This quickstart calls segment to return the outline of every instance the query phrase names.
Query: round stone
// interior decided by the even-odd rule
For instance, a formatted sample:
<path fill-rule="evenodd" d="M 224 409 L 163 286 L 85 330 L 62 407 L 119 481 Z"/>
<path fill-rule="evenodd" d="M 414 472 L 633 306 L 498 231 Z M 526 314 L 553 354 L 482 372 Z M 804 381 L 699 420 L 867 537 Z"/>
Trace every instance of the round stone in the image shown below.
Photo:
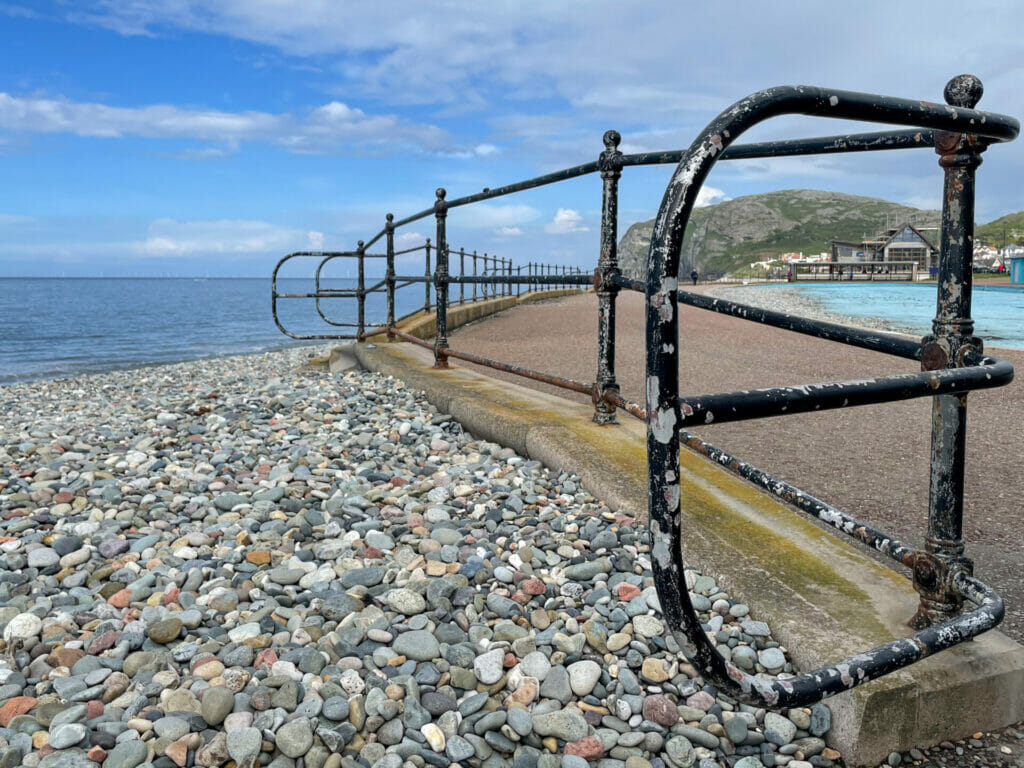
<path fill-rule="evenodd" d="M 240 765 L 247 764 L 260 754 L 262 743 L 262 736 L 260 730 L 254 727 L 246 727 L 228 732 L 226 745 L 228 754 L 235 763 Z"/>
<path fill-rule="evenodd" d="M 569 676 L 570 686 L 576 695 L 582 697 L 591 693 L 601 677 L 601 667 L 595 662 L 588 659 L 571 664 L 567 668 Z"/>
<path fill-rule="evenodd" d="M 299 718 L 281 726 L 276 735 L 276 743 L 278 748 L 285 756 L 293 759 L 306 755 L 313 743 L 313 734 L 308 722 L 303 718 Z"/>
<path fill-rule="evenodd" d="M 667 741 L 664 746 L 665 752 L 673 763 L 680 768 L 690 768 L 696 760 L 696 753 L 690 741 L 686 738 L 682 736 L 675 736 Z"/>
<path fill-rule="evenodd" d="M 208 689 L 202 694 L 201 707 L 201 714 L 207 723 L 214 726 L 221 724 L 234 707 L 234 696 L 229 689 L 221 687 L 213 687 Z"/>
<path fill-rule="evenodd" d="M 780 670 L 784 668 L 786 661 L 784 654 L 777 648 L 768 648 L 758 652 L 758 660 L 765 669 L 770 672 Z"/>
<path fill-rule="evenodd" d="M 637 634 L 643 637 L 657 637 L 663 634 L 664 630 L 664 626 L 660 619 L 653 616 L 641 615 L 633 618 L 632 623 Z"/>
<path fill-rule="evenodd" d="M 439 657 L 441 653 L 439 643 L 433 634 L 428 630 L 415 630 L 399 634 L 392 646 L 395 653 L 417 661 L 429 661 Z"/>
<path fill-rule="evenodd" d="M 150 639 L 157 643 L 166 644 L 178 639 L 183 625 L 181 619 L 175 617 L 171 617 L 155 623 L 148 628 L 147 634 Z"/>
<path fill-rule="evenodd" d="M 59 750 L 66 749 L 75 745 L 82 741 L 87 736 L 87 729 L 85 725 L 80 723 L 68 723 L 55 728 L 50 732 L 49 745 L 55 749 Z"/>
<path fill-rule="evenodd" d="M 479 681 L 487 686 L 497 682 L 501 678 L 504 668 L 504 651 L 501 649 L 496 649 L 476 657 L 473 663 L 474 671 Z"/>
<path fill-rule="evenodd" d="M 30 613 L 21 613 L 12 618 L 6 625 L 3 633 L 5 642 L 9 644 L 13 641 L 22 641 L 34 637 L 40 633 L 42 629 L 42 622 L 40 618 L 34 614 Z"/>
<path fill-rule="evenodd" d="M 398 613 L 409 615 L 413 615 L 421 613 L 426 609 L 426 602 L 423 596 L 417 592 L 407 589 L 394 589 L 387 593 L 385 599 L 389 607 Z"/>
<path fill-rule="evenodd" d="M 28 567 L 43 569 L 55 565 L 59 562 L 60 556 L 56 550 L 47 547 L 35 549 L 28 553 Z"/>

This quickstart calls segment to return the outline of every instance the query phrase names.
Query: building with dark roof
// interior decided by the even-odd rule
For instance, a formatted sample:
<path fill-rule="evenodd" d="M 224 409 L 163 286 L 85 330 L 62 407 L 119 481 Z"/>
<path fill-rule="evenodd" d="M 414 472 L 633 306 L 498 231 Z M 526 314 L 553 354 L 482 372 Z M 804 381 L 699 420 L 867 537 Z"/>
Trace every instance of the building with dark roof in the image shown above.
<path fill-rule="evenodd" d="M 938 268 L 938 249 L 923 233 L 927 228 L 918 228 L 908 223 L 904 223 L 873 238 L 858 242 L 831 240 L 831 261 L 836 262 L 915 262 L 920 270 Z"/>

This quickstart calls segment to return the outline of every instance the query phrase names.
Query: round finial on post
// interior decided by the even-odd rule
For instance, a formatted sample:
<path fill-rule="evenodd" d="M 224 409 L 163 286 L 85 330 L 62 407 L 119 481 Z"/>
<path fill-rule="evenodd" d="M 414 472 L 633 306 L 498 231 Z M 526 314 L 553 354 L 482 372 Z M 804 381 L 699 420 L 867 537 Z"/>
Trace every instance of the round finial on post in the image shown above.
<path fill-rule="evenodd" d="M 446 190 L 443 188 L 438 188 L 435 193 L 436 197 L 439 201 L 444 200 L 446 196 Z"/>
<path fill-rule="evenodd" d="M 393 222 L 394 218 L 394 214 L 392 213 L 387 213 L 386 216 L 386 220 L 389 224 Z"/>
<path fill-rule="evenodd" d="M 619 132 L 614 130 L 607 130 L 603 136 L 603 142 L 607 150 L 612 150 L 617 149 L 621 141 L 621 136 Z"/>
<path fill-rule="evenodd" d="M 952 78 L 946 85 L 944 91 L 944 97 L 947 104 L 958 107 L 974 108 L 980 100 L 984 91 L 982 81 L 977 77 L 970 74 L 965 74 Z"/>
<path fill-rule="evenodd" d="M 365 246 L 363 240 L 359 240 L 357 243 L 357 249 L 358 253 L 363 251 Z"/>

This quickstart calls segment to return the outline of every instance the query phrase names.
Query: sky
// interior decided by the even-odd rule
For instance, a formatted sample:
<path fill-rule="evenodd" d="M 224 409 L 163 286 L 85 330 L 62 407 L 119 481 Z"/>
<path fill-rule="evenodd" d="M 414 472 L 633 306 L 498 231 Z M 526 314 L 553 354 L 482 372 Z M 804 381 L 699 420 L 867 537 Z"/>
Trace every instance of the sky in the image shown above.
<path fill-rule="evenodd" d="M 597 159 L 605 129 L 619 130 L 624 152 L 684 148 L 722 109 L 752 92 L 776 85 L 807 84 L 941 102 L 946 80 L 969 71 L 986 86 L 979 109 L 1024 116 L 1024 5 L 1004 2 L 856 3 L 793 2 L 710 4 L 590 0 L 565 2 L 355 2 L 351 0 L 0 0 L 0 276 L 268 276 L 279 258 L 294 250 L 349 250 L 378 234 L 389 211 L 399 219 L 432 206 L 436 187 L 446 187 L 449 199 Z M 449 244 L 525 262 L 544 261 L 594 269 L 599 247 L 601 181 L 593 175 L 450 212 Z M 903 152 L 721 163 L 707 180 L 701 204 L 780 189 L 814 188 L 878 197 L 919 207 L 940 208 L 942 176 L 932 149 Z M 1024 209 L 1024 140 L 990 148 L 978 173 L 977 222 Z M 672 167 L 626 168 L 621 181 L 619 231 L 655 215 Z M 876 126 L 794 117 L 771 120 L 750 130 L 744 142 L 880 129 Z M 435 234 L 429 217 L 398 230 L 399 246 L 417 245 Z"/>

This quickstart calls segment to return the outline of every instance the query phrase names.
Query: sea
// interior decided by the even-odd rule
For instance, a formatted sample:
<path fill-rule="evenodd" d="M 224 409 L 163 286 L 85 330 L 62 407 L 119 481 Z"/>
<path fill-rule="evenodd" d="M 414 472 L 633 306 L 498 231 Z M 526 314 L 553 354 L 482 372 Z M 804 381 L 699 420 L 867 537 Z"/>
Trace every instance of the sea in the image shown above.
<path fill-rule="evenodd" d="M 61 377 L 235 354 L 245 354 L 325 341 L 288 338 L 275 324 L 271 308 L 271 282 L 264 278 L 0 278 L 0 384 L 33 379 Z M 845 316 L 882 318 L 892 329 L 925 335 L 935 311 L 935 284 L 851 284 L 765 286 L 757 290 L 800 292 L 829 312 Z M 991 345 L 1024 349 L 1024 290 L 1006 287 L 974 286 L 973 312 L 978 334 Z M 354 328 L 326 326 L 311 299 L 278 299 L 278 318 L 285 328 L 299 336 L 329 333 L 352 334 Z M 356 322 L 356 301 L 350 298 L 321 299 L 319 308 L 325 318 L 338 323 Z M 396 292 L 396 315 L 400 317 L 422 308 L 426 300 L 423 284 L 414 284 Z M 385 294 L 375 292 L 367 297 L 366 326 L 381 325 L 386 317 Z M 278 293 L 303 293 L 313 291 L 312 280 L 286 278 L 278 280 Z M 355 280 L 335 279 L 322 281 L 322 288 L 355 288 Z"/>
<path fill-rule="evenodd" d="M 269 278 L 1 278 L 0 283 L 0 384 L 33 379 L 61 377 L 235 354 L 247 354 L 318 342 L 290 339 L 275 325 L 271 309 L 271 283 Z M 330 328 L 318 317 L 315 302 L 308 299 L 278 299 L 278 316 L 284 326 L 295 334 L 353 333 L 353 328 Z M 355 322 L 357 310 L 355 298 L 322 299 L 320 309 L 333 322 Z M 422 307 L 425 301 L 424 285 L 415 285 L 396 291 L 396 315 L 400 317 Z M 379 325 L 387 318 L 384 293 L 367 296 L 366 325 Z M 278 293 L 300 293 L 313 291 L 312 279 L 278 278 Z M 334 279 L 322 282 L 322 288 L 355 288 L 356 280 Z M 368 287 L 379 278 L 367 281 Z"/>
<path fill-rule="evenodd" d="M 911 284 L 907 283 L 885 284 L 869 283 L 803 285 L 780 284 L 763 286 L 758 289 L 792 291 L 815 303 L 827 312 L 852 318 L 877 318 L 892 330 L 922 336 L 931 332 L 931 323 L 936 311 L 936 283 Z M 1024 349 L 1024 289 L 1007 286 L 988 286 L 975 284 L 973 288 L 971 314 L 975 324 L 975 332 L 987 345 Z"/>

